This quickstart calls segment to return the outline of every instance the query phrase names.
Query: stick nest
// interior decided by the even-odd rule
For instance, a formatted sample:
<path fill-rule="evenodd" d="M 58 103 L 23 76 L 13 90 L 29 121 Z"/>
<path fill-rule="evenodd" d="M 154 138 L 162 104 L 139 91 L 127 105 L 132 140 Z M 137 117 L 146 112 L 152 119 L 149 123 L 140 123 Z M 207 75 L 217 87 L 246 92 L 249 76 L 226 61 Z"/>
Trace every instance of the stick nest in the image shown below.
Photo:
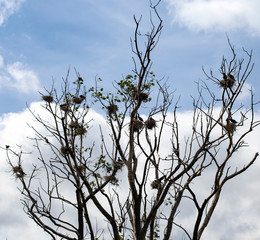
<path fill-rule="evenodd" d="M 118 106 L 114 104 L 110 104 L 110 105 L 106 107 L 107 111 L 108 111 L 108 115 L 116 114 L 116 113 L 118 110 Z"/>
<path fill-rule="evenodd" d="M 76 104 L 80 104 L 84 101 L 85 97 L 82 95 L 78 97 L 73 97 L 72 100 L 72 102 Z"/>
<path fill-rule="evenodd" d="M 140 99 L 142 101 L 146 101 L 148 99 L 149 95 L 149 94 L 144 92 L 140 92 L 140 93 L 139 95 L 137 89 L 136 89 L 132 91 L 131 95 L 133 99 L 137 101 L 138 100 Z"/>
<path fill-rule="evenodd" d="M 152 118 L 147 118 L 149 119 L 145 121 L 145 124 L 146 128 L 150 130 L 156 127 L 156 121 Z"/>
<path fill-rule="evenodd" d="M 134 119 L 133 122 L 133 131 L 135 132 L 137 132 L 143 127 L 144 123 L 143 122 L 137 119 Z"/>
<path fill-rule="evenodd" d="M 46 101 L 44 102 L 52 103 L 53 101 L 53 97 L 50 95 L 43 95 L 42 98 L 42 100 Z"/>
<path fill-rule="evenodd" d="M 229 121 L 228 120 L 225 126 L 224 126 L 226 131 L 230 134 L 233 134 L 236 130 L 236 124 Z"/>
<path fill-rule="evenodd" d="M 226 75 L 227 74 L 223 74 L 223 79 L 218 82 L 219 86 L 223 88 L 232 88 L 234 86 L 235 82 L 234 76 L 230 74 Z"/>
<path fill-rule="evenodd" d="M 69 111 L 69 104 L 61 104 L 60 107 L 61 110 L 65 112 Z"/>
<path fill-rule="evenodd" d="M 23 170 L 21 166 L 19 165 L 17 166 L 13 166 L 12 170 L 14 175 L 15 175 L 16 178 L 22 178 L 26 175 Z"/>

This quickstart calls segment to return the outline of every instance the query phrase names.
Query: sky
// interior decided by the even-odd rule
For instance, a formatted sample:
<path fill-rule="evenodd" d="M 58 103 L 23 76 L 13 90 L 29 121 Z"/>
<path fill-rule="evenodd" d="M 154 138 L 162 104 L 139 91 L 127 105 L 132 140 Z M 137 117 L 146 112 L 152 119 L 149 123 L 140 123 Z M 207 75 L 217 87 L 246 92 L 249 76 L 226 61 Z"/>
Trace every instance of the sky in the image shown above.
<path fill-rule="evenodd" d="M 142 28 L 147 32 L 149 16 L 149 0 L 72 0 L 0 0 L 0 146 L 22 144 L 28 146 L 26 138 L 30 132 L 26 123 L 31 121 L 31 116 L 28 111 L 26 105 L 39 106 L 40 94 L 45 88 L 50 89 L 53 83 L 59 87 L 69 68 L 71 69 L 70 79 L 75 79 L 74 68 L 79 72 L 89 87 L 94 84 L 95 78 L 102 77 L 104 89 L 112 91 L 112 82 L 132 73 L 133 65 L 130 41 L 135 29 L 133 15 L 142 16 Z M 251 87 L 259 100 L 260 92 L 259 76 L 260 72 L 260 17 L 259 13 L 260 5 L 259 0 L 162 0 L 158 10 L 164 25 L 159 43 L 152 54 L 153 65 L 151 69 L 158 78 L 168 79 L 168 84 L 175 92 L 176 97 L 181 96 L 180 104 L 180 113 L 189 116 L 192 105 L 192 96 L 197 95 L 195 81 L 207 79 L 202 71 L 202 66 L 207 70 L 212 69 L 217 75 L 223 55 L 231 55 L 226 36 L 227 33 L 239 56 L 246 57 L 241 49 L 253 50 L 253 60 L 255 66 L 247 82 L 247 88 Z M 258 204 L 260 200 L 260 193 L 257 187 L 260 181 L 257 176 L 260 166 L 258 162 L 250 173 L 243 176 L 239 179 L 239 188 L 235 183 L 228 186 L 222 201 L 205 236 L 211 239 L 230 240 L 248 239 L 255 240 L 260 238 L 260 233 L 258 229 L 260 222 L 258 218 L 260 211 Z M 1 179 L 0 186 L 1 190 L 0 203 L 0 239 L 16 240 L 47 239 L 45 234 L 40 239 L 38 229 L 35 225 L 23 212 L 19 200 L 14 179 L 8 172 L 5 159 L 5 153 L 1 151 L 0 173 Z M 258 141 L 260 133 L 258 129 L 251 135 L 249 140 L 252 145 L 248 152 L 260 151 Z M 256 111 L 259 117 L 259 107 L 256 106 Z M 229 206 L 232 201 L 232 210 Z"/>

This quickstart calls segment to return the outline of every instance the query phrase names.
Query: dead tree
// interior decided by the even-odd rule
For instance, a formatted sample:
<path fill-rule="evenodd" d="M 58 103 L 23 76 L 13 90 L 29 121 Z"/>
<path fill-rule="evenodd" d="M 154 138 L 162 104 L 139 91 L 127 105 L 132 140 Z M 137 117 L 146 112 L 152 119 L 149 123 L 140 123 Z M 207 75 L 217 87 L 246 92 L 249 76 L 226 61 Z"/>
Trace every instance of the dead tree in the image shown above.
<path fill-rule="evenodd" d="M 224 184 L 246 171 L 257 159 L 258 153 L 248 157 L 248 162 L 242 166 L 232 163 L 233 155 L 246 145 L 244 138 L 260 124 L 254 118 L 254 96 L 251 89 L 251 106 L 237 105 L 238 99 L 246 80 L 253 69 L 252 52 L 243 51 L 247 57 L 247 62 L 238 59 L 233 46 L 230 45 L 232 56 L 231 60 L 223 58 L 219 71 L 215 76 L 211 70 L 209 74 L 204 71 L 208 80 L 198 84 L 198 98 L 194 98 L 190 135 L 184 139 L 179 131 L 178 112 L 178 102 L 173 104 L 173 96 L 167 85 L 156 79 L 151 69 L 151 54 L 158 42 L 162 29 L 162 21 L 157 11 L 157 4 L 151 6 L 151 31 L 142 35 L 140 31 L 141 19 L 134 18 L 136 26 L 134 36 L 131 42 L 134 55 L 134 67 L 132 75 L 128 75 L 120 81 L 114 83 L 115 93 L 107 93 L 101 86 L 102 80 L 98 78 L 95 86 L 87 89 L 83 80 L 78 73 L 77 79 L 71 86 L 68 79 L 69 73 L 63 83 L 63 87 L 61 95 L 54 87 L 42 97 L 43 103 L 42 107 L 49 112 L 51 120 L 42 119 L 41 115 L 31 111 L 33 118 L 45 128 L 45 132 L 40 132 L 36 127 L 31 126 L 35 131 L 34 146 L 38 152 L 38 163 L 33 165 L 33 169 L 30 173 L 23 168 L 23 151 L 16 152 L 10 148 L 6 148 L 8 160 L 13 172 L 20 184 L 20 191 L 23 197 L 22 201 L 26 214 L 54 239 L 63 239 L 74 240 L 110 238 L 115 240 L 128 239 L 142 240 L 162 239 L 167 240 L 175 237 L 176 229 L 182 229 L 188 239 L 199 240 L 207 227 L 221 195 Z M 89 131 L 93 123 L 89 111 L 96 104 L 100 104 L 106 113 L 107 127 L 100 126 L 100 139 L 101 147 L 90 141 L 91 137 Z M 178 221 L 178 214 L 181 210 L 181 204 L 185 199 L 196 210 L 193 226 L 183 226 Z M 211 184 L 207 195 L 201 195 L 196 188 L 196 181 L 204 178 L 208 170 L 213 174 L 206 180 Z M 170 143 L 170 153 L 165 153 L 161 151 L 165 135 Z M 152 88 L 159 90 L 156 98 L 152 97 Z M 105 227 L 97 222 L 96 218 L 104 220 Z M 139 115 L 148 109 L 145 119 Z M 104 133 L 104 128 L 109 129 L 109 136 Z M 167 117 L 172 111 L 173 119 Z M 18 161 L 14 161 L 13 156 L 17 157 Z M 46 157 L 46 146 L 49 153 Z M 238 134 L 237 129 L 242 129 Z"/>

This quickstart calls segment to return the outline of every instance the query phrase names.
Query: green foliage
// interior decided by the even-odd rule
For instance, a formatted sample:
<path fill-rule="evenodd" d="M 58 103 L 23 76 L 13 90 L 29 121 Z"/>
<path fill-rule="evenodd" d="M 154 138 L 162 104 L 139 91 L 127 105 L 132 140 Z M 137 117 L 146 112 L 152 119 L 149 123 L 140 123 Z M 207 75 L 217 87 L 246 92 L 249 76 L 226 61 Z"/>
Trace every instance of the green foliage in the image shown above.
<path fill-rule="evenodd" d="M 160 233 L 159 226 L 160 228 L 159 224 L 155 224 L 153 231 L 153 239 L 160 239 L 160 235 L 158 234 Z M 147 236 L 147 240 L 150 240 L 151 238 L 151 236 Z"/>
<path fill-rule="evenodd" d="M 103 171 L 104 169 L 106 173 L 110 173 L 113 169 L 112 165 L 108 162 L 106 160 L 105 155 L 103 155 L 101 154 L 99 158 L 95 163 L 94 167 L 98 169 L 99 168 L 103 169 Z"/>

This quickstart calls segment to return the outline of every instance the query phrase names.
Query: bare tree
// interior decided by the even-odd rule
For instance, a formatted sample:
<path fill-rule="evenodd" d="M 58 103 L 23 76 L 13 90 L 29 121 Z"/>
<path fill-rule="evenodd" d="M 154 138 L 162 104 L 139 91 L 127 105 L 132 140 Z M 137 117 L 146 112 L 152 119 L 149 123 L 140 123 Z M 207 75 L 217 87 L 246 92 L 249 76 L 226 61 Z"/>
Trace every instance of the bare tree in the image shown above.
<path fill-rule="evenodd" d="M 35 120 L 45 128 L 45 132 L 41 132 L 37 127 L 31 126 L 35 130 L 34 145 L 38 153 L 38 162 L 29 173 L 23 167 L 23 151 L 16 152 L 8 147 L 7 152 L 8 161 L 20 185 L 20 191 L 23 197 L 22 201 L 26 214 L 54 239 L 82 240 L 107 238 L 108 231 L 114 240 L 129 239 L 143 240 L 148 239 L 170 239 L 175 235 L 176 229 L 181 229 L 188 239 L 199 240 L 207 226 L 217 205 L 224 185 L 229 181 L 247 170 L 257 159 L 258 153 L 248 157 L 248 162 L 242 165 L 232 163 L 235 153 L 247 145 L 243 139 L 260 124 L 254 118 L 254 96 L 251 89 L 251 102 L 249 106 L 238 105 L 238 98 L 247 79 L 253 68 L 252 53 L 244 50 L 247 60 L 237 58 L 234 47 L 229 43 L 232 54 L 231 61 L 223 57 L 219 71 L 215 76 L 212 70 L 209 74 L 204 70 L 207 80 L 197 83 L 199 96 L 193 100 L 193 115 L 190 135 L 184 139 L 179 132 L 178 111 L 178 101 L 173 104 L 173 94 L 169 92 L 167 84 L 157 79 L 151 69 L 151 54 L 158 42 L 163 26 L 157 10 L 158 3 L 151 6 L 151 31 L 143 34 L 139 31 L 141 20 L 134 17 L 136 26 L 134 36 L 131 42 L 134 65 L 133 73 L 114 83 L 115 93 L 107 93 L 101 86 L 102 80 L 97 78 L 95 86 L 87 89 L 81 76 L 77 73 L 77 80 L 71 85 L 69 81 L 69 73 L 63 81 L 63 88 L 61 93 L 54 87 L 42 96 L 43 108 L 48 111 L 51 119 L 42 119 L 41 115 L 31 111 Z M 106 128 L 110 131 L 108 136 L 104 131 L 100 126 L 100 147 L 91 142 L 90 129 L 93 124 L 89 111 L 96 104 L 100 104 L 106 113 Z M 188 201 L 196 211 L 192 228 L 181 225 L 178 221 L 182 201 Z M 202 195 L 196 187 L 196 181 L 206 178 L 210 186 L 208 194 Z M 169 137 L 168 141 L 171 145 L 170 154 L 161 152 L 164 136 Z M 146 119 L 141 118 L 140 113 L 148 103 L 153 106 L 146 115 Z M 151 99 L 152 91 L 155 87 L 158 91 L 157 98 Z M 97 218 L 103 219 L 105 226 L 97 222 Z M 173 112 L 173 119 L 168 118 L 169 111 Z M 46 146 L 51 154 L 46 156 Z M 121 194 L 123 188 L 128 194 Z M 164 133 L 171 131 L 170 137 Z M 209 178 L 207 172 L 211 173 Z M 237 129 L 241 129 L 238 134 Z"/>

